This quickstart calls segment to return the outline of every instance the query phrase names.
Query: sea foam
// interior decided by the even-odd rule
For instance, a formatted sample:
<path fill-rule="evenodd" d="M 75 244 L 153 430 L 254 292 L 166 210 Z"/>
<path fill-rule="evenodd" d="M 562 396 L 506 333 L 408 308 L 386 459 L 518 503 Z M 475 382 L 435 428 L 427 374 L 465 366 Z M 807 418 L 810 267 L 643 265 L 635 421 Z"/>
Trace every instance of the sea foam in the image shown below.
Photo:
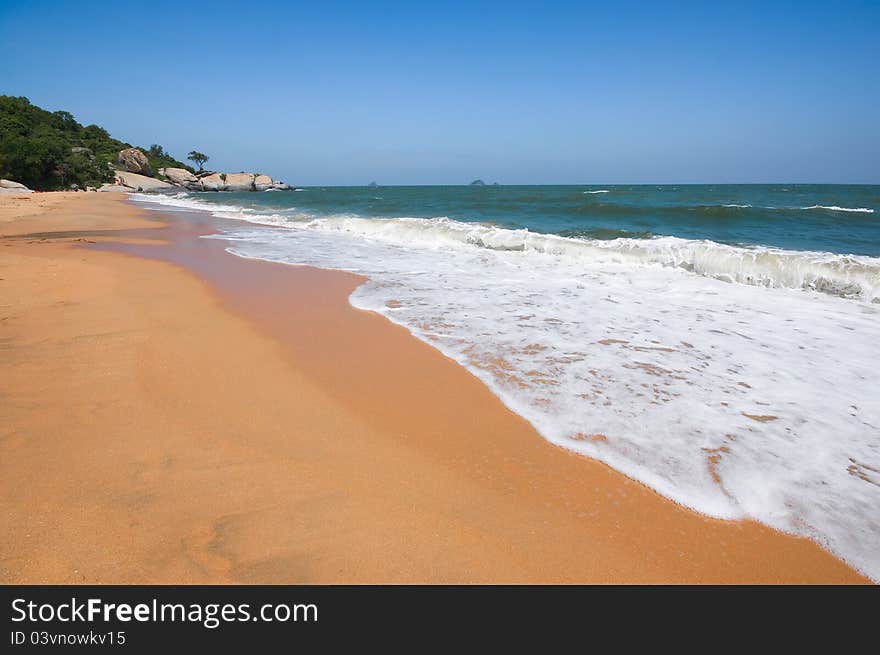
<path fill-rule="evenodd" d="M 209 210 L 219 217 L 351 235 L 397 245 L 430 248 L 476 247 L 490 250 L 517 251 L 532 255 L 549 254 L 573 264 L 624 264 L 681 268 L 689 272 L 723 281 L 765 287 L 807 289 L 869 302 L 880 302 L 880 258 L 807 251 L 794 251 L 765 247 L 738 247 L 705 240 L 693 240 L 674 237 L 598 239 L 589 239 L 537 233 L 524 229 L 509 229 L 475 223 L 465 223 L 442 217 L 428 219 L 416 218 L 372 219 L 346 215 L 319 217 L 301 213 L 294 209 L 272 214 L 232 205 L 206 204 L 185 195 L 151 197 L 143 195 L 152 202 L 186 208 Z"/>
<path fill-rule="evenodd" d="M 353 271 L 370 278 L 351 295 L 352 305 L 380 313 L 464 366 L 552 443 L 604 462 L 679 503 L 709 515 L 725 519 L 752 518 L 779 529 L 812 538 L 876 580 L 880 580 L 880 326 L 877 298 L 879 261 L 873 258 L 731 246 L 676 238 L 585 240 L 458 222 L 447 219 L 366 219 L 354 216 L 314 217 L 291 210 L 274 214 L 210 207 L 220 215 L 290 228 L 272 231 L 246 224 L 223 230 L 229 251 L 240 256 Z M 204 208 L 198 201 L 183 197 L 160 199 L 162 203 Z"/>
<path fill-rule="evenodd" d="M 867 213 L 874 213 L 874 209 L 868 208 L 851 208 L 836 206 L 813 205 L 811 206 L 800 208 L 806 210 L 822 210 L 844 212 Z"/>

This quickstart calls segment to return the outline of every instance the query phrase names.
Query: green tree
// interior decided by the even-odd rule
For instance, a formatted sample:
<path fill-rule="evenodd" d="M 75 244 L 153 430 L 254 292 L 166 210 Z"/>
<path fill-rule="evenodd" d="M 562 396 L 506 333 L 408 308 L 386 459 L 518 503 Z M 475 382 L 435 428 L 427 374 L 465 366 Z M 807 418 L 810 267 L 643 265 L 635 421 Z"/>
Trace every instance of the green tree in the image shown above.
<path fill-rule="evenodd" d="M 198 166 L 200 171 L 203 170 L 204 165 L 210 158 L 206 155 L 197 151 L 190 151 L 187 157 L 187 159 L 194 162 Z"/>
<path fill-rule="evenodd" d="M 66 131 L 75 131 L 81 128 L 70 112 L 62 111 L 55 111 L 53 114 L 59 128 Z"/>
<path fill-rule="evenodd" d="M 48 190 L 69 187 L 72 183 L 81 186 L 98 186 L 102 182 L 112 180 L 112 167 L 107 164 L 115 164 L 118 152 L 131 145 L 111 137 L 107 131 L 97 125 L 81 126 L 70 113 L 65 111 L 49 112 L 31 104 L 27 98 L 0 95 L 0 177 L 20 182 L 33 189 Z M 178 161 L 156 144 L 159 157 L 151 157 L 151 166 L 155 169 L 166 167 L 191 168 L 186 164 Z"/>

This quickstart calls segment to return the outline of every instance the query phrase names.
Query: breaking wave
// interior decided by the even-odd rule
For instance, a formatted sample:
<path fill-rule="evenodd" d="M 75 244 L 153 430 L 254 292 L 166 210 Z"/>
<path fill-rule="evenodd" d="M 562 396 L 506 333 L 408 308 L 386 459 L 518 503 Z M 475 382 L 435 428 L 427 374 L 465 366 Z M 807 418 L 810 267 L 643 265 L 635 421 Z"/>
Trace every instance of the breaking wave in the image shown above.
<path fill-rule="evenodd" d="M 142 196 L 150 202 L 210 211 L 220 217 L 294 228 L 344 233 L 400 246 L 415 246 L 431 248 L 455 248 L 470 247 L 553 256 L 576 262 L 645 265 L 680 268 L 695 274 L 728 282 L 765 287 L 803 289 L 869 302 L 880 302 L 880 258 L 820 252 L 785 250 L 760 246 L 750 247 L 727 245 L 708 240 L 693 240 L 670 236 L 645 238 L 618 237 L 606 239 L 556 235 L 453 220 L 449 218 L 368 218 L 346 215 L 319 217 L 301 213 L 293 209 L 271 214 L 240 206 L 204 203 L 183 194 L 175 196 Z"/>
<path fill-rule="evenodd" d="M 806 210 L 821 210 L 843 212 L 866 213 L 874 213 L 874 209 L 868 208 L 851 208 L 836 206 L 813 205 L 811 206 L 800 208 Z"/>

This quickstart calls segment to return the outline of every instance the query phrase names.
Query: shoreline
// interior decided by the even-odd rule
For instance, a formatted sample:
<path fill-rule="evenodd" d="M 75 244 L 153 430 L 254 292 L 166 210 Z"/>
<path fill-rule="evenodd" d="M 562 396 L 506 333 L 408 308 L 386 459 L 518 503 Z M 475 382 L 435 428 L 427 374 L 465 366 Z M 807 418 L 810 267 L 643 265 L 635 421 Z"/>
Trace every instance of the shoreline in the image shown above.
<path fill-rule="evenodd" d="M 12 529 L 3 539 L 2 582 L 345 582 L 818 583 L 869 582 L 816 544 L 749 521 L 722 521 L 695 514 L 600 463 L 551 445 L 465 369 L 380 315 L 353 308 L 347 298 L 364 278 L 347 273 L 243 259 L 225 252 L 224 241 L 195 238 L 210 226 L 207 219 L 141 210 L 123 199 L 72 194 L 85 200 L 59 202 L 25 219 L 0 220 L 0 235 L 33 234 L 46 241 L 0 238 L 0 252 L 11 255 L 0 276 L 28 287 L 28 296 L 4 286 L 2 305 L 14 308 L 0 333 L 10 372 L 0 389 L 7 407 L 1 418 L 13 429 L 0 440 L 4 490 L 2 507 Z M 58 453 L 59 438 L 76 452 Z"/>

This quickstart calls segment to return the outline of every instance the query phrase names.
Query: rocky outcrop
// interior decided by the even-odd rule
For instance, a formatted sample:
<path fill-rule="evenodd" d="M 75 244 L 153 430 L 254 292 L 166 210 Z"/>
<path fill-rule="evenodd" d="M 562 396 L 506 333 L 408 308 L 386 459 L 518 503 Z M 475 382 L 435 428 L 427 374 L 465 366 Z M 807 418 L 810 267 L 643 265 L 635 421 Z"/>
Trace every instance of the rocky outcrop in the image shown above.
<path fill-rule="evenodd" d="M 118 183 L 135 191 L 153 192 L 173 189 L 174 185 L 154 178 L 126 171 L 116 171 L 116 176 Z"/>
<path fill-rule="evenodd" d="M 203 191 L 223 191 L 227 190 L 227 187 L 224 174 L 216 173 L 211 174 L 200 178 L 199 182 Z"/>
<path fill-rule="evenodd" d="M 274 182 L 270 176 L 262 174 L 256 174 L 254 181 L 254 191 L 265 191 L 273 187 Z"/>
<path fill-rule="evenodd" d="M 159 170 L 159 174 L 165 176 L 170 183 L 181 186 L 185 186 L 198 183 L 198 178 L 188 170 L 180 168 L 164 168 Z"/>
<path fill-rule="evenodd" d="M 11 180 L 4 179 L 0 179 L 0 188 L 19 189 L 24 190 L 28 188 L 25 185 Z"/>
<path fill-rule="evenodd" d="M 224 173 L 212 171 L 200 171 L 193 173 L 183 168 L 162 168 L 157 171 L 159 175 L 165 177 L 167 182 L 126 170 L 116 170 L 117 183 L 131 191 L 137 190 L 147 192 L 180 188 L 192 191 L 222 191 L 239 192 L 262 191 L 279 191 L 292 189 L 289 185 L 281 181 L 274 180 L 268 175 L 248 172 L 234 173 Z M 128 149 L 141 153 L 137 149 Z"/>
<path fill-rule="evenodd" d="M 236 192 L 248 192 L 254 190 L 254 182 L 256 176 L 252 173 L 238 173 L 226 174 L 225 182 L 227 191 Z"/>
<path fill-rule="evenodd" d="M 153 174 L 150 166 L 149 161 L 144 153 L 136 148 L 127 148 L 119 152 L 117 160 L 120 165 L 128 172 L 150 176 Z"/>
<path fill-rule="evenodd" d="M 4 179 L 0 179 L 0 193 L 32 193 L 33 191 L 24 185 L 14 181 Z"/>
<path fill-rule="evenodd" d="M 96 190 L 99 192 L 106 192 L 127 193 L 137 191 L 130 187 L 125 186 L 116 184 L 104 184 Z"/>
<path fill-rule="evenodd" d="M 20 182 L 14 182 L 11 180 L 0 180 L 0 193 L 33 193 L 33 191 Z"/>

